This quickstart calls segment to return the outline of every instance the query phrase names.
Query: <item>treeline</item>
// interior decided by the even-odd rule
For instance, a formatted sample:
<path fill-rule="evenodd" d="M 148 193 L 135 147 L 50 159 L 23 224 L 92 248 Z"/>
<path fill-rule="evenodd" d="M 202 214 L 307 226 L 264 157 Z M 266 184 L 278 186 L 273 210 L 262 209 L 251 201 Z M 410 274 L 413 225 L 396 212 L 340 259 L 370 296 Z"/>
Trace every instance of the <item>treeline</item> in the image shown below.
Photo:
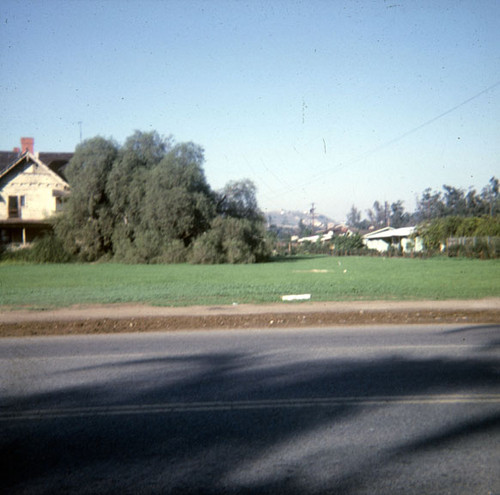
<path fill-rule="evenodd" d="M 358 229 L 380 228 L 389 225 L 395 228 L 426 223 L 433 220 L 452 216 L 459 217 L 479 217 L 486 216 L 493 217 L 500 212 L 499 180 L 493 176 L 487 185 L 479 192 L 472 188 L 467 191 L 463 189 L 447 185 L 443 185 L 442 191 L 434 191 L 430 188 L 425 189 L 417 201 L 416 211 L 412 212 L 405 211 L 404 202 L 400 200 L 392 203 L 375 201 L 372 208 L 366 211 L 366 217 L 362 219 L 362 212 L 353 205 L 347 216 L 347 224 Z"/>
<path fill-rule="evenodd" d="M 435 252 L 444 250 L 450 256 L 462 256 L 486 258 L 497 258 L 500 254 L 500 215 L 491 216 L 485 215 L 479 217 L 467 217 L 451 216 L 434 219 L 421 225 L 418 232 L 422 237 L 427 250 Z"/>
<path fill-rule="evenodd" d="M 54 219 L 54 246 L 59 244 L 75 259 L 83 261 L 111 260 L 130 263 L 161 263 L 182 262 L 205 263 L 245 263 L 261 261 L 268 257 L 270 251 L 266 241 L 265 222 L 256 200 L 255 184 L 247 180 L 229 182 L 222 191 L 214 191 L 207 182 L 203 168 L 204 150 L 194 143 L 175 143 L 172 138 L 164 138 L 155 132 L 136 132 L 121 146 L 111 139 L 96 137 L 79 144 L 64 173 L 72 189 L 62 213 Z"/>

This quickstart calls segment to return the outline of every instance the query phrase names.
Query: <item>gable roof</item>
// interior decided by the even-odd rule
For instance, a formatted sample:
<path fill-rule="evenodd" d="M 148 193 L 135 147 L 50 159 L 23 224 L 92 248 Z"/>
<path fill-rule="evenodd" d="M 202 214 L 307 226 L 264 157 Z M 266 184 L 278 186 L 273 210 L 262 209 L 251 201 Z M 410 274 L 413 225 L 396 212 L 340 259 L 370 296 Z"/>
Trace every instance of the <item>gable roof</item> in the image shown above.
<path fill-rule="evenodd" d="M 18 159 L 2 170 L 0 170 L 0 181 L 2 180 L 15 169 L 21 165 L 30 161 L 34 163 L 39 166 L 46 168 L 53 174 L 57 176 L 58 180 L 61 180 L 66 183 L 66 180 L 62 174 L 55 170 L 50 166 L 45 163 L 38 157 L 34 155 L 29 152 L 24 152 Z M 51 162 L 53 166 L 57 168 L 54 160 Z M 64 162 L 64 164 L 58 168 L 62 168 L 67 162 Z"/>
<path fill-rule="evenodd" d="M 65 167 L 71 159 L 75 153 L 69 152 L 39 152 L 38 155 L 39 160 L 45 164 L 53 171 L 66 180 L 64 172 Z"/>
<path fill-rule="evenodd" d="M 55 173 L 65 180 L 64 169 L 67 164 L 73 156 L 73 153 L 67 152 L 40 152 L 33 154 L 26 152 L 23 155 L 16 151 L 9 152 L 7 151 L 0 151 L 0 177 L 18 163 L 25 155 L 29 155 L 36 162 L 41 162 Z"/>
<path fill-rule="evenodd" d="M 0 175 L 8 168 L 19 158 L 20 154 L 18 151 L 0 151 Z"/>
<path fill-rule="evenodd" d="M 416 231 L 416 227 L 413 226 L 409 227 L 404 227 L 395 229 L 391 227 L 386 227 L 377 231 L 366 234 L 362 237 L 365 239 L 380 239 L 398 237 L 408 237 Z"/>

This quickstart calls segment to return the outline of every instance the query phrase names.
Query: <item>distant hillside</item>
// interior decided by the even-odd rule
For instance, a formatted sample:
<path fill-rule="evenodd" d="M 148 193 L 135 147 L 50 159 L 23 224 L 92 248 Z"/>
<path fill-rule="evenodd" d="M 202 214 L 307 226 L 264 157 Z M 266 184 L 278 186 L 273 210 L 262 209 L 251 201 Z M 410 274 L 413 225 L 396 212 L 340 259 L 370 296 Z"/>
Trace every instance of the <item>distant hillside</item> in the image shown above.
<path fill-rule="evenodd" d="M 298 229 L 299 223 L 302 220 L 305 225 L 311 225 L 312 219 L 311 215 L 308 210 L 304 212 L 298 211 L 283 211 L 272 211 L 266 213 L 266 218 L 268 225 L 274 225 L 280 228 L 294 229 Z M 315 228 L 320 229 L 326 229 L 329 224 L 336 223 L 332 219 L 317 212 L 314 217 Z"/>

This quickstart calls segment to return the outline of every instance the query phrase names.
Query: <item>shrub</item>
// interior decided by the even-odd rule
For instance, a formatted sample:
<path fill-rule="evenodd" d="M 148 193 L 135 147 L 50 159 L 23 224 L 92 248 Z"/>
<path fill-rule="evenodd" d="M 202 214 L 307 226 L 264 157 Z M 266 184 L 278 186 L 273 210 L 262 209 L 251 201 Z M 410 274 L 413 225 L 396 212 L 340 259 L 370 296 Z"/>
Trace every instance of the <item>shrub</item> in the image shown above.
<path fill-rule="evenodd" d="M 74 257 L 66 251 L 61 240 L 52 233 L 50 233 L 36 239 L 30 246 L 20 248 L 13 250 L 4 250 L 1 256 L 2 261 L 41 263 L 66 263 L 74 261 Z"/>
<path fill-rule="evenodd" d="M 218 232 L 212 229 L 197 238 L 194 243 L 190 254 L 189 261 L 194 264 L 217 264 L 225 262 L 223 252 L 222 241 Z"/>
<path fill-rule="evenodd" d="M 53 234 L 51 233 L 35 240 L 30 250 L 31 252 L 31 261 L 38 263 L 67 263 L 73 261 L 73 256 L 66 251 L 61 240 Z"/>
<path fill-rule="evenodd" d="M 339 256 L 364 254 L 369 253 L 367 249 L 364 245 L 361 236 L 358 234 L 350 236 L 339 236 L 334 239 L 332 253 Z"/>
<path fill-rule="evenodd" d="M 450 239 L 446 250 L 448 257 L 465 257 L 483 259 L 491 259 L 498 258 L 500 254 L 500 237 L 461 237 L 463 238 Z"/>
<path fill-rule="evenodd" d="M 436 219 L 424 225 L 420 226 L 420 231 L 427 249 L 432 252 L 440 249 L 441 245 L 447 245 L 447 255 L 451 257 L 460 256 L 472 257 L 486 259 L 498 257 L 497 238 L 500 237 L 500 215 L 492 217 L 488 216 L 474 217 L 459 217 L 455 216 Z M 456 242 L 450 243 L 449 239 L 457 238 Z"/>
<path fill-rule="evenodd" d="M 197 238 L 193 245 L 189 260 L 195 264 L 238 263 L 251 263 L 264 261 L 270 257 L 270 250 L 266 238 L 262 223 L 243 219 L 217 217 L 213 222 L 210 230 Z"/>
<path fill-rule="evenodd" d="M 164 247 L 160 255 L 152 259 L 152 263 L 172 264 L 185 263 L 188 259 L 190 252 L 190 248 L 185 247 L 184 243 L 180 240 L 172 240 Z"/>

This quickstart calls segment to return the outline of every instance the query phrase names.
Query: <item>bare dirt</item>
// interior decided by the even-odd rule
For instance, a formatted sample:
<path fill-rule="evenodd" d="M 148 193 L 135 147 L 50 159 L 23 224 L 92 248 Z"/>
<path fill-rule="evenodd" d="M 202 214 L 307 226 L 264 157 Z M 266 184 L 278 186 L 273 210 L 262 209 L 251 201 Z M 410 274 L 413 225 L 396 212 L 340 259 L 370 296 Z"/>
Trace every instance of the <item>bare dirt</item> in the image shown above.
<path fill-rule="evenodd" d="M 89 334 L 214 329 L 318 327 L 346 325 L 455 323 L 472 324 L 500 324 L 500 298 L 475 300 L 427 301 L 378 301 L 285 303 L 260 305 L 205 306 L 183 307 L 157 307 L 133 304 L 125 304 L 90 306 L 78 306 L 44 311 L 0 309 L 0 337 L 19 337 L 23 336 Z"/>

